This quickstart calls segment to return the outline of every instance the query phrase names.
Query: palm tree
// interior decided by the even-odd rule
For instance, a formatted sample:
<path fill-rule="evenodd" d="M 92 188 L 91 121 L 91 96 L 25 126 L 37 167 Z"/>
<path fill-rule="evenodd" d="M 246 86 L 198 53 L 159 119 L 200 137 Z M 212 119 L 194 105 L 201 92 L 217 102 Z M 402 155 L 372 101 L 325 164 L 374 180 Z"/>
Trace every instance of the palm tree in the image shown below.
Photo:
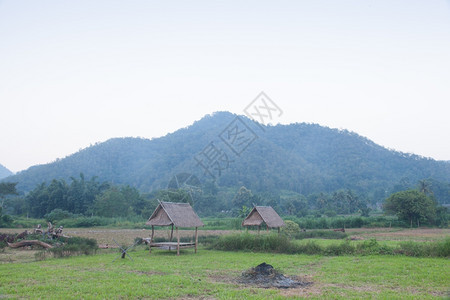
<path fill-rule="evenodd" d="M 418 182 L 419 190 L 421 192 L 425 194 L 425 195 L 433 193 L 431 189 L 431 184 L 428 180 L 424 179 Z"/>

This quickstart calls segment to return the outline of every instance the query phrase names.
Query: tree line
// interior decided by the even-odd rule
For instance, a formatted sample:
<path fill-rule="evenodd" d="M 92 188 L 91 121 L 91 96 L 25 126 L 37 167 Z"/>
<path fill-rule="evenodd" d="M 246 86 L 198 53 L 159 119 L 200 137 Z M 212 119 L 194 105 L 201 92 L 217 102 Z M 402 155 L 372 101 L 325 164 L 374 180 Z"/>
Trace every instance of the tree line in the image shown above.
<path fill-rule="evenodd" d="M 348 189 L 342 189 L 329 193 L 323 192 L 304 195 L 291 191 L 284 190 L 277 193 L 253 193 L 248 187 L 232 188 L 219 187 L 215 182 L 207 181 L 200 186 L 189 189 L 184 188 L 156 190 L 150 193 L 141 193 L 137 188 L 126 185 L 117 185 L 107 182 L 100 182 L 96 176 L 87 180 L 82 172 L 78 177 L 71 177 L 69 183 L 62 179 L 54 179 L 48 184 L 43 182 L 25 196 L 16 196 L 16 183 L 0 183 L 0 222 L 6 223 L 12 220 L 5 214 L 25 215 L 36 218 L 55 218 L 83 216 L 118 217 L 128 217 L 139 216 L 147 219 L 156 207 L 159 201 L 178 202 L 189 202 L 200 216 L 222 216 L 245 217 L 254 205 L 263 205 L 272 206 L 280 215 L 296 217 L 313 217 L 358 214 L 362 216 L 369 216 L 370 210 L 374 208 L 367 196 Z M 435 198 L 432 187 L 432 181 L 426 180 L 420 180 L 416 187 L 398 191 L 393 191 L 385 200 L 382 207 L 387 214 L 397 215 L 398 219 L 413 225 L 428 224 L 433 225 L 446 224 L 448 215 L 447 209 L 439 205 Z"/>

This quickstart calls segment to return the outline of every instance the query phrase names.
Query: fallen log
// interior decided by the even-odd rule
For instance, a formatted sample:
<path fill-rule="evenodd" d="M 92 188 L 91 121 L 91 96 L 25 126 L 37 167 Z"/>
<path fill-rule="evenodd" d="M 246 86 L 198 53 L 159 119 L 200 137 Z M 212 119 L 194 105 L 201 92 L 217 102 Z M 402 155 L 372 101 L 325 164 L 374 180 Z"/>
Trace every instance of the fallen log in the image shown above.
<path fill-rule="evenodd" d="M 22 241 L 14 243 L 7 243 L 10 248 L 18 248 L 28 246 L 38 245 L 44 248 L 52 248 L 53 246 L 44 242 L 37 240 L 22 240 Z"/>

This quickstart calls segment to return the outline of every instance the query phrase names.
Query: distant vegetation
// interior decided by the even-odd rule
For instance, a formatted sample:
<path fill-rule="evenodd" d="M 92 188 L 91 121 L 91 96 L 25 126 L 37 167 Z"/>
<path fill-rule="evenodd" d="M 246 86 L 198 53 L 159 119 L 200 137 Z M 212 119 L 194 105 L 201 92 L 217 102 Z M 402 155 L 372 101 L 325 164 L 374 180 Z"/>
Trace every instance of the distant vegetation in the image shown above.
<path fill-rule="evenodd" d="M 140 193 L 135 187 L 114 185 L 106 182 L 99 182 L 95 176 L 87 181 L 82 173 L 78 178 L 71 178 L 69 183 L 62 179 L 52 180 L 50 184 L 42 183 L 25 196 L 7 197 L 0 208 L 0 227 L 7 227 L 12 225 L 13 218 L 6 214 L 43 219 L 68 227 L 118 226 L 123 227 L 140 228 L 156 207 L 159 201 L 190 202 L 199 215 L 206 218 L 205 223 L 207 229 L 239 229 L 243 218 L 247 215 L 252 205 L 270 205 L 287 220 L 292 221 L 300 228 L 305 229 L 355 228 L 366 227 L 405 227 L 427 225 L 444 227 L 448 225 L 448 210 L 437 203 L 431 191 L 431 186 L 426 182 L 427 191 L 423 190 L 424 181 L 420 181 L 416 189 L 396 192 L 386 199 L 383 207 L 386 213 L 394 216 L 370 215 L 372 204 L 352 190 L 339 190 L 329 194 L 323 192 L 318 194 L 303 195 L 288 191 L 282 191 L 279 195 L 265 193 L 255 194 L 245 187 L 240 187 L 237 191 L 233 189 L 222 189 L 211 183 L 203 186 L 198 190 L 172 189 L 159 190 L 146 194 Z M 30 221 L 16 218 L 15 224 L 25 226 Z M 15 187 L 15 184 L 2 183 L 0 187 Z"/>
<path fill-rule="evenodd" d="M 450 163 L 437 161 L 411 154 L 402 153 L 386 149 L 359 135 L 345 130 L 332 129 L 314 124 L 300 124 L 264 126 L 264 131 L 247 118 L 241 117 L 258 137 L 244 152 L 237 156 L 220 140 L 219 135 L 236 116 L 225 111 L 206 117 L 190 126 L 163 137 L 151 140 L 138 138 L 116 138 L 92 146 L 50 164 L 34 166 L 4 180 L 11 182 L 18 182 L 18 191 L 25 192 L 33 190 L 44 181 L 50 183 L 53 179 L 69 181 L 83 172 L 88 179 L 96 175 L 101 182 L 112 182 L 117 185 L 129 185 L 145 193 L 167 188 L 169 181 L 177 174 L 183 172 L 194 174 L 205 184 L 211 179 L 194 159 L 209 143 L 213 142 L 227 154 L 230 160 L 229 166 L 222 171 L 216 182 L 220 190 L 233 189 L 235 193 L 242 185 L 256 194 L 282 195 L 284 191 L 305 196 L 323 193 L 330 197 L 337 191 L 351 191 L 373 204 L 382 202 L 393 192 L 414 188 L 418 180 L 427 179 L 431 182 L 434 195 L 439 203 L 449 203 Z"/>
<path fill-rule="evenodd" d="M 47 219 L 68 226 L 108 226 L 112 224 L 141 223 L 150 216 L 158 201 L 190 202 L 201 217 L 243 218 L 253 205 L 271 205 L 279 214 L 305 228 L 325 228 L 375 226 L 413 226 L 426 225 L 445 226 L 448 222 L 448 210 L 438 204 L 450 203 L 450 163 L 397 152 L 386 149 L 355 133 L 328 128 L 313 124 L 295 124 L 259 127 L 246 118 L 241 117 L 259 138 L 238 156 L 227 150 L 227 146 L 219 140 L 219 135 L 236 116 L 223 112 L 206 117 L 190 126 L 158 139 L 120 138 L 97 144 L 51 164 L 36 166 L 3 180 L 3 187 L 13 184 L 19 195 L 0 192 L 3 218 L 0 227 L 12 222 L 9 215 Z M 213 140 L 231 158 L 229 166 L 213 181 L 193 158 Z M 182 186 L 174 176 L 183 172 L 199 178 L 193 186 Z M 418 199 L 416 207 L 404 208 L 397 199 Z M 379 216 L 384 204 L 385 212 L 396 217 Z M 239 222 L 233 221 L 226 228 L 240 226 Z M 422 213 L 415 213 L 419 206 Z M 373 212 L 379 215 L 373 218 Z"/>

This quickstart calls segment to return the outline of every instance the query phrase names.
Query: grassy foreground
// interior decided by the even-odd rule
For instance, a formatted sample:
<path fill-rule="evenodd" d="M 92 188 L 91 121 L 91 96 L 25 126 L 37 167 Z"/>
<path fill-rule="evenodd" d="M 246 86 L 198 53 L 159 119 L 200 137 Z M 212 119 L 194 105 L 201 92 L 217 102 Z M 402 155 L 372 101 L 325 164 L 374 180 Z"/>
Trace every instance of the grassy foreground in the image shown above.
<path fill-rule="evenodd" d="M 130 253 L 133 259 L 118 259 L 112 262 L 119 254 L 106 251 L 93 256 L 83 256 L 24 263 L 14 263 L 0 264 L 0 298 L 79 299 L 99 299 L 172 298 L 257 299 L 295 297 L 347 299 L 368 298 L 400 299 L 417 298 L 424 299 L 441 298 L 449 295 L 450 261 L 444 258 L 420 258 L 397 256 L 346 256 L 334 257 L 237 252 L 224 252 L 200 249 L 196 255 L 192 250 L 184 250 L 178 258 L 173 252 L 154 250 L 150 256 L 143 246 Z M 243 271 L 265 261 L 281 271 L 286 275 L 296 276 L 303 281 L 313 282 L 307 287 L 287 290 L 265 289 L 237 284 L 235 280 Z"/>

